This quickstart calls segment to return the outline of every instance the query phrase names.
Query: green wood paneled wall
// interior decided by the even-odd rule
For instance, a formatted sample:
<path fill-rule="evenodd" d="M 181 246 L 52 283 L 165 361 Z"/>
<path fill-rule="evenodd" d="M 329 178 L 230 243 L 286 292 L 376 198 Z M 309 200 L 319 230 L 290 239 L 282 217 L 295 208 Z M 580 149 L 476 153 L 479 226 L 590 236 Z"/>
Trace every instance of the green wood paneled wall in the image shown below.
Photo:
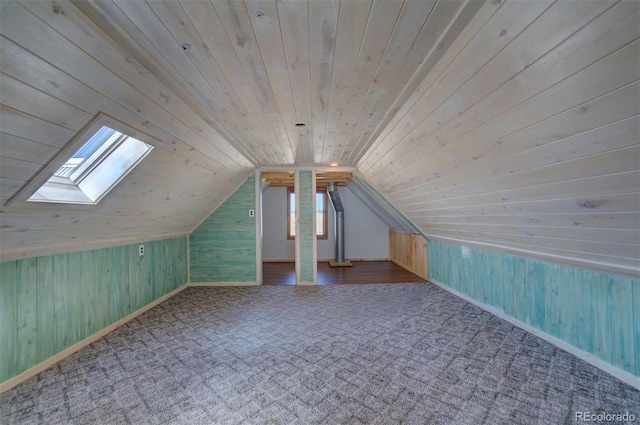
<path fill-rule="evenodd" d="M 257 282 L 256 265 L 256 217 L 249 217 L 249 209 L 255 209 L 255 175 L 252 175 L 190 235 L 189 241 L 190 251 L 190 281 L 194 283 L 215 282 Z"/>
<path fill-rule="evenodd" d="M 463 259 L 460 246 L 439 241 L 428 241 L 428 267 L 429 279 L 439 282 L 478 301 L 491 306 L 529 325 L 537 328 L 636 376 L 640 376 L 640 281 L 631 279 L 612 276 L 495 252 L 471 248 L 469 257 Z"/>
<path fill-rule="evenodd" d="M 314 234 L 315 230 L 313 201 L 315 197 L 315 193 L 313 190 L 313 171 L 299 171 L 299 211 L 295 212 L 299 215 L 299 229 L 297 229 L 297 233 L 300 240 L 300 282 L 314 282 L 314 260 L 313 256 L 314 244 Z"/>
<path fill-rule="evenodd" d="M 5 381 L 36 365 L 177 288 L 187 283 L 187 237 L 144 242 L 145 254 L 142 258 L 138 253 L 138 244 L 4 262 L 0 266 L 0 383 Z"/>

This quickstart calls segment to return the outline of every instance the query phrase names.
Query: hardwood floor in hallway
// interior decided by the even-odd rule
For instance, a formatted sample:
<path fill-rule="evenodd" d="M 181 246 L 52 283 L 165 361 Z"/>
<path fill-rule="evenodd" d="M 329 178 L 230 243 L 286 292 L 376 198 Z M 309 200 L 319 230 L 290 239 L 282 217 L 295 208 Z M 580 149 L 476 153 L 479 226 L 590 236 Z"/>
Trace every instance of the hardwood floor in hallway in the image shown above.
<path fill-rule="evenodd" d="M 367 261 L 365 262 L 353 262 L 353 267 L 341 267 L 333 268 L 329 266 L 328 262 L 318 262 L 318 285 L 335 284 L 412 283 L 423 282 L 426 280 L 389 261 Z M 295 262 L 264 262 L 263 267 L 263 285 L 295 285 Z"/>

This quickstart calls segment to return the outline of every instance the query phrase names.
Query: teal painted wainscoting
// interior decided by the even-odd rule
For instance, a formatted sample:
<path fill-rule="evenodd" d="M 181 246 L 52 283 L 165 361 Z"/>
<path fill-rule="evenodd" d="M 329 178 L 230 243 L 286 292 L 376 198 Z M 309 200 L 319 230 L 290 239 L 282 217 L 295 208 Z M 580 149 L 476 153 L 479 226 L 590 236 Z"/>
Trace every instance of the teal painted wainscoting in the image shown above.
<path fill-rule="evenodd" d="M 429 279 L 445 285 L 460 293 L 559 339 L 619 369 L 640 378 L 640 284 L 638 280 L 608 275 L 485 250 L 469 248 L 469 258 L 463 258 L 461 246 L 438 241 L 428 241 L 428 267 Z"/>
<path fill-rule="evenodd" d="M 255 209 L 255 176 L 252 175 L 219 207 L 196 229 L 192 232 L 189 238 L 190 256 L 190 283 L 231 282 L 257 282 L 256 265 L 256 217 L 249 217 L 249 209 Z"/>
<path fill-rule="evenodd" d="M 144 242 L 145 256 L 139 257 L 137 244 L 11 261 L 0 264 L 0 382 L 4 382 L 51 357 L 187 283 L 187 237 Z"/>
<path fill-rule="evenodd" d="M 300 264 L 299 268 L 300 272 L 299 281 L 306 283 L 315 282 L 314 269 L 314 235 L 315 231 L 313 202 L 315 198 L 315 193 L 313 189 L 313 171 L 299 171 L 299 205 L 299 209 L 296 213 L 299 217 L 299 227 L 297 230 L 297 237 L 299 238 L 300 250 Z"/>

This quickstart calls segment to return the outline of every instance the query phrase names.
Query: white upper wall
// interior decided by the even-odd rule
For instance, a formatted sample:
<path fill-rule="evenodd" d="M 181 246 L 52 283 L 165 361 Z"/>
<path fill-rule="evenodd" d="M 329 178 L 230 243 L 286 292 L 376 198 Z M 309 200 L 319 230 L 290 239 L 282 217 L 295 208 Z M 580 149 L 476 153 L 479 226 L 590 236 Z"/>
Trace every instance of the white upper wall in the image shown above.
<path fill-rule="evenodd" d="M 339 187 L 339 191 L 345 210 L 345 254 L 348 259 L 386 259 L 388 255 L 388 227 L 376 215 L 372 210 L 355 196 L 348 187 Z M 287 240 L 286 231 L 286 199 L 287 189 L 283 187 L 268 187 L 263 193 L 263 260 L 289 260 L 294 261 L 295 255 L 294 240 Z M 329 239 L 318 241 L 318 260 L 334 259 L 333 211 L 329 205 Z"/>
<path fill-rule="evenodd" d="M 387 225 L 365 204 L 346 186 L 338 188 L 345 211 L 345 256 L 349 259 L 371 259 L 388 258 L 388 239 L 389 229 Z"/>

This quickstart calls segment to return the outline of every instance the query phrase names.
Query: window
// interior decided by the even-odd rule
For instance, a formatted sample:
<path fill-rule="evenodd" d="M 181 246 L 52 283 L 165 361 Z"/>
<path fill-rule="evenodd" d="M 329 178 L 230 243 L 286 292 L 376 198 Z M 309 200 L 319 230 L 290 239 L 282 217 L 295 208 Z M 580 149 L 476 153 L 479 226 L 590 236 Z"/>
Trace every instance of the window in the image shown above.
<path fill-rule="evenodd" d="M 112 127 L 123 127 L 109 117 L 101 116 L 75 139 L 47 169 L 50 176 L 28 200 L 34 202 L 66 203 L 79 204 L 96 204 L 114 187 L 154 148 L 154 147 Z M 63 157 L 67 159 L 51 173 L 51 166 L 55 167 Z"/>
<path fill-rule="evenodd" d="M 327 230 L 328 224 L 328 212 L 327 208 L 328 198 L 326 193 L 319 189 L 316 193 L 316 209 L 315 213 L 316 217 L 316 233 L 317 239 L 328 239 L 328 234 Z M 295 207 L 295 193 L 293 189 L 289 188 L 287 192 L 287 239 L 295 239 L 296 230 Z"/>

